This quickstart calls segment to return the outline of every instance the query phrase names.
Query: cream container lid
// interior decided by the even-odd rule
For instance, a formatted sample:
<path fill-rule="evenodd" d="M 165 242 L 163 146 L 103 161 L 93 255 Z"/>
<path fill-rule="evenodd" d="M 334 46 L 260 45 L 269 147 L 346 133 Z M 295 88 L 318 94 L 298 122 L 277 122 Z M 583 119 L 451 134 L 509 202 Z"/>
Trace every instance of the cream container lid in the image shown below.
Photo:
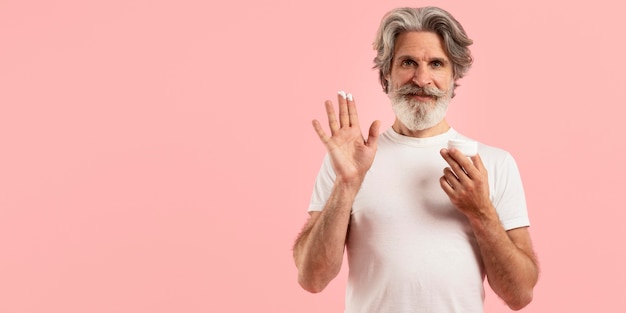
<path fill-rule="evenodd" d="M 448 149 L 453 148 L 454 148 L 462 152 L 465 156 L 469 157 L 474 156 L 477 154 L 478 146 L 477 142 L 475 141 L 459 139 L 450 139 L 448 142 Z"/>

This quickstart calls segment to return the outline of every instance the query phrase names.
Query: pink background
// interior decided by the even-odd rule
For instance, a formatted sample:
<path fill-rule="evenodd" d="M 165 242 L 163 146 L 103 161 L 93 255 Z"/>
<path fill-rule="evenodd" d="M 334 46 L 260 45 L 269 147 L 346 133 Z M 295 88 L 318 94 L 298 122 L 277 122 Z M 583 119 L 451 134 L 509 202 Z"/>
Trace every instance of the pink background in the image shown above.
<path fill-rule="evenodd" d="M 290 247 L 307 217 L 306 211 L 315 175 L 325 152 L 309 123 L 312 118 L 324 119 L 323 102 L 341 89 L 354 93 L 364 124 L 380 118 L 386 130 L 394 119 L 386 97 L 380 90 L 372 63 L 371 42 L 381 16 L 394 6 L 440 5 L 456 15 L 474 41 L 475 65 L 458 90 L 449 113 L 450 123 L 461 132 L 512 152 L 518 161 L 526 187 L 535 245 L 543 270 L 534 301 L 524 312 L 626 312 L 626 268 L 624 190 L 624 104 L 624 6 L 613 0 L 598 0 L 582 6 L 569 1 L 348 1 L 225 1 L 219 4 L 198 0 L 158 1 L 0 0 L 0 312 L 342 312 L 347 267 L 322 294 L 311 295 L 298 288 Z M 490 291 L 487 296 L 487 312 L 508 311 Z"/>

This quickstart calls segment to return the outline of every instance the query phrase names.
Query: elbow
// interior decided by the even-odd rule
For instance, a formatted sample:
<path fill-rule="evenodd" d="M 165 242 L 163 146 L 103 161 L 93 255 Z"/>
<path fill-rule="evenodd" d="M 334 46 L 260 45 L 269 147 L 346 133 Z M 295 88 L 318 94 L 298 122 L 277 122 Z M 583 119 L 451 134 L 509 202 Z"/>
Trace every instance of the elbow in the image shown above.
<path fill-rule="evenodd" d="M 305 266 L 299 269 L 298 274 L 298 282 L 301 287 L 305 290 L 312 293 L 318 293 L 324 290 L 327 286 L 337 275 L 339 273 L 340 265 L 337 267 L 332 267 L 312 268 Z"/>
<path fill-rule="evenodd" d="M 313 262 L 313 261 L 301 258 L 296 260 L 296 266 L 298 269 L 298 283 L 303 289 L 311 293 L 318 293 L 324 290 L 327 286 L 339 273 L 341 266 L 341 260 L 338 262 Z"/>
<path fill-rule="evenodd" d="M 532 289 L 528 290 L 530 291 L 522 292 L 514 297 L 508 301 L 506 301 L 506 303 L 510 309 L 514 311 L 518 311 L 526 307 L 532 301 L 533 297 L 533 293 Z"/>
<path fill-rule="evenodd" d="M 301 274 L 299 274 L 298 277 L 298 282 L 301 287 L 305 290 L 311 293 L 318 293 L 324 290 L 328 283 L 329 282 L 324 282 L 319 279 L 317 279 L 314 277 L 308 277 L 308 278 Z"/>

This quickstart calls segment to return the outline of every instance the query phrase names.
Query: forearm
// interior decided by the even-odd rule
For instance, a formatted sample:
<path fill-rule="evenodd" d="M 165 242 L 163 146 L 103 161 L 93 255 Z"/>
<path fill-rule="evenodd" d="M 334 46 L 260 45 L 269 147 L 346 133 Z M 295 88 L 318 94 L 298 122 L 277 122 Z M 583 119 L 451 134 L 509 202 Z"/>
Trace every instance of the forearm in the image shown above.
<path fill-rule="evenodd" d="M 538 279 L 538 268 L 535 257 L 529 242 L 524 241 L 519 247 L 504 229 L 494 209 L 492 209 L 490 214 L 476 218 L 470 220 L 483 260 L 489 284 L 497 295 L 503 299 L 511 309 L 518 310 L 526 306 L 532 299 L 534 287 Z"/>
<path fill-rule="evenodd" d="M 344 184 L 336 182 L 332 192 L 324 208 L 313 222 L 308 224 L 298 238 L 294 247 L 294 257 L 298 271 L 298 281 L 303 288 L 311 292 L 318 292 L 324 289 L 327 285 L 340 271 L 350 218 L 351 208 L 359 188 L 360 184 Z"/>

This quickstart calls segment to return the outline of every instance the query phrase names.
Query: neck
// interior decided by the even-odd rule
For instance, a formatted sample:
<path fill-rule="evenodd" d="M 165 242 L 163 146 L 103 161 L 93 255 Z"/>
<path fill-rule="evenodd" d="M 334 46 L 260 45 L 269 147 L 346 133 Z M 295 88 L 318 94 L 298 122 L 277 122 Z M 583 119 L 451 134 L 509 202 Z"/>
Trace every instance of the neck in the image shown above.
<path fill-rule="evenodd" d="M 426 129 L 420 130 L 416 130 L 414 131 L 409 129 L 397 119 L 395 121 L 392 127 L 396 133 L 406 136 L 418 138 L 422 138 L 431 137 L 442 134 L 448 131 L 450 127 L 445 118 L 443 120 L 434 126 Z"/>

